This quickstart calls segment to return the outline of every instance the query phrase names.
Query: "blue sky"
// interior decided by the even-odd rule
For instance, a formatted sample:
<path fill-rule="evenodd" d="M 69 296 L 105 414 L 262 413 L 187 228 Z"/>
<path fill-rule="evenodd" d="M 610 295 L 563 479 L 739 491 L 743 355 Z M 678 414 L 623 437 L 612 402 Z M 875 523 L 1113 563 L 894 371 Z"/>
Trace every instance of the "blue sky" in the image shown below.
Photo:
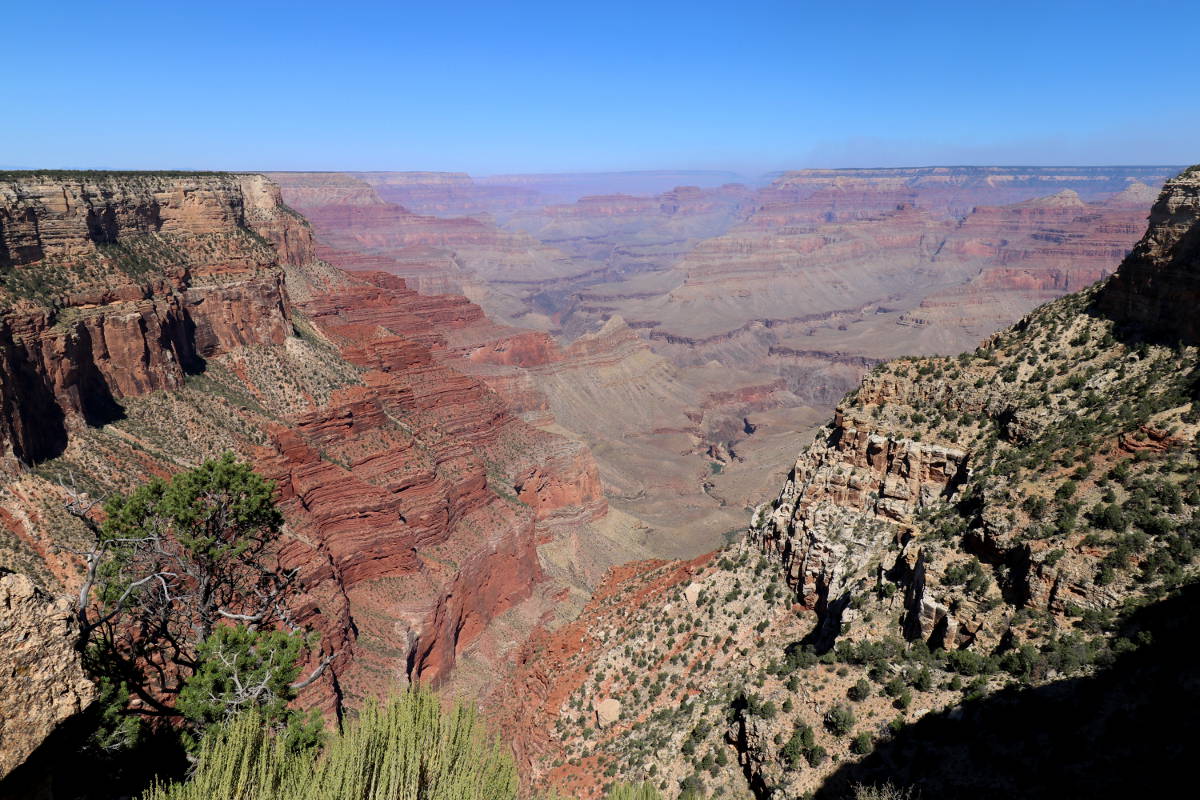
<path fill-rule="evenodd" d="M 1048 164 L 1189 163 L 1200 161 L 1200 66 L 1194 51 L 1200 4 L 1190 2 L 835 2 L 461 2 L 120 2 L 42 0 L 6 3 L 1 13 L 6 115 L 0 126 L 0 166 L 137 168 L 466 170 L 473 173 L 680 168 L 732 169 L 747 173 L 808 166 L 889 166 L 935 164 Z"/>

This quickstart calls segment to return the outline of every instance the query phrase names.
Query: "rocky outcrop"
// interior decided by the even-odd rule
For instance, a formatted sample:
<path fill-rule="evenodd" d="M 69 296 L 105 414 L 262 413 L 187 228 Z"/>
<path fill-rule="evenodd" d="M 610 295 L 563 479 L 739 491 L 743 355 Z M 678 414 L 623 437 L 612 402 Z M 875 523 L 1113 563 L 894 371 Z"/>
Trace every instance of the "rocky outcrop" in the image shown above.
<path fill-rule="evenodd" d="M 25 576 L 15 573 L 2 573 L 0 577 L 0 780 L 23 762 L 62 724 L 86 709 L 94 700 L 97 690 L 84 672 L 79 654 L 75 648 L 76 626 L 72 607 L 68 599 L 52 598 Z"/>
<path fill-rule="evenodd" d="M 911 531 L 916 512 L 953 495 L 968 477 L 967 454 L 962 450 L 877 432 L 870 416 L 839 407 L 832 424 L 818 435 L 818 440 L 801 455 L 780 495 L 771 505 L 758 509 L 752 535 L 764 550 L 779 558 L 788 583 L 802 603 L 823 613 L 857 581 L 873 579 L 872 563 L 879 569 L 892 569 L 888 553 Z"/>
<path fill-rule="evenodd" d="M 1131 325 L 1154 337 L 1165 337 L 1191 344 L 1200 341 L 1200 324 L 1194 312 L 1200 299 L 1200 234 L 1196 224 L 1200 217 L 1200 169 L 1192 167 L 1170 182 L 1170 191 L 1164 191 L 1151 210 L 1150 227 L 1097 300 L 1099 308 L 1124 324 Z"/>

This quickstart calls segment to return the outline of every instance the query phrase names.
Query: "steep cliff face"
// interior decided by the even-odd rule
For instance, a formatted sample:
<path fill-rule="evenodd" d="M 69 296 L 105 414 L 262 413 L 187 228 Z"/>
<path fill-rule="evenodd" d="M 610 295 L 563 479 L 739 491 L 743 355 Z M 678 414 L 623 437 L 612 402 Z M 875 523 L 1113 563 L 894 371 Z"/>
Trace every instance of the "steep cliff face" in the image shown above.
<path fill-rule="evenodd" d="M 1075 709 L 1072 784 L 1102 793 L 1112 779 L 1111 758 L 1177 759 L 1181 745 L 1162 739 L 1127 741 L 1121 726 L 1137 724 L 1146 692 L 1112 672 L 1155 640 L 1142 624 L 1163 595 L 1179 599 L 1199 577 L 1200 512 L 1197 387 L 1200 352 L 1187 340 L 1192 315 L 1163 301 L 1152 328 L 1129 287 L 1178 281 L 1184 293 L 1200 269 L 1197 253 L 1181 246 L 1200 226 L 1185 208 L 1195 193 L 1191 172 L 1167 183 L 1145 236 L 1111 280 L 1043 306 L 971 352 L 955 358 L 901 359 L 875 368 L 802 454 L 777 499 L 756 509 L 744 540 L 693 564 L 649 564 L 613 575 L 593 602 L 588 625 L 531 642 L 510 692 L 545 720 L 520 730 L 533 782 L 598 796 L 606 775 L 641 780 L 643 764 L 653 761 L 662 788 L 698 782 L 709 790 L 788 800 L 808 795 L 837 796 L 856 780 L 918 784 L 950 796 L 1009 792 L 1037 784 L 1037 796 L 1050 796 L 1061 763 L 1049 762 L 1044 746 L 1021 735 L 1020 710 L 1099 681 L 1120 695 L 1123 713 Z M 1165 690 L 1195 702 L 1193 664 Z M 595 706 L 621 711 L 600 721 Z M 989 712 L 987 698 L 1008 686 Z M 981 728 L 1002 715 L 1004 728 Z M 497 706 L 515 702 L 499 692 Z"/>
<path fill-rule="evenodd" d="M 4 373 L 0 404 L 5 411 L 0 443 L 8 454 L 28 463 L 60 454 L 72 425 L 105 422 L 120 414 L 120 398 L 181 387 L 186 374 L 201 371 L 204 360 L 246 345 L 281 344 L 291 328 L 274 250 L 263 236 L 277 240 L 289 256 L 306 257 L 300 220 L 278 211 L 278 193 L 257 176 L 131 177 L 102 174 L 58 181 L 35 175 L 0 183 L 0 305 L 0 360 Z"/>
<path fill-rule="evenodd" d="M 952 495 L 967 478 L 967 454 L 958 448 L 920 442 L 883 429 L 877 432 L 870 417 L 839 409 L 831 426 L 817 434 L 817 441 L 803 454 L 771 508 L 760 509 L 757 532 L 762 548 L 778 556 L 788 583 L 802 604 L 826 614 L 831 602 L 844 604 L 847 584 L 867 572 L 869 563 L 881 563 L 887 548 L 903 535 L 904 526 L 911 526 L 918 511 Z M 843 538 L 831 539 L 826 532 L 840 527 L 851 534 Z"/>
<path fill-rule="evenodd" d="M 1193 345 L 1200 339 L 1200 324 L 1194 312 L 1200 297 L 1200 278 L 1194 265 L 1200 254 L 1200 235 L 1196 224 L 1200 217 L 1200 170 L 1193 166 L 1171 182 L 1172 190 L 1163 194 L 1151 209 L 1150 230 L 1138 244 L 1100 298 L 1100 307 L 1125 322 L 1138 327 L 1150 335 L 1174 338 Z"/>
<path fill-rule="evenodd" d="M 542 575 L 536 547 L 543 535 L 538 525 L 551 523 L 557 515 L 602 517 L 606 506 L 589 453 L 578 445 L 525 426 L 482 382 L 447 367 L 458 358 L 446 345 L 447 334 L 483 321 L 478 308 L 455 297 L 421 297 L 387 274 L 365 274 L 316 293 L 297 305 L 352 363 L 360 367 L 365 386 L 344 390 L 327 406 L 302 419 L 280 439 L 286 505 L 309 509 L 308 518 L 341 567 L 353 605 L 361 611 L 359 632 L 373 643 L 362 649 L 361 661 L 376 681 L 399 670 L 413 678 L 438 680 L 449 674 L 461 649 L 472 642 L 489 620 L 527 597 Z M 378 645 L 399 652 L 401 663 L 376 658 Z M 367 683 L 355 685 L 355 691 L 368 692 Z"/>

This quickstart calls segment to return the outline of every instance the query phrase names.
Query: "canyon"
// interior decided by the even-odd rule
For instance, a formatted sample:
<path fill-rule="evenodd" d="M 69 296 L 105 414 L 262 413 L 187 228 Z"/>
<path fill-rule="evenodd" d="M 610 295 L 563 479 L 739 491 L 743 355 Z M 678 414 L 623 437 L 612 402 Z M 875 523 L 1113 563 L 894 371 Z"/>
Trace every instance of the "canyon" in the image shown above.
<path fill-rule="evenodd" d="M 0 182 L 3 328 L 3 487 L 0 492 L 4 569 L 28 576 L 54 594 L 70 594 L 80 584 L 87 531 L 64 507 L 72 496 L 100 499 L 231 450 L 276 483 L 285 528 L 284 566 L 298 569 L 303 601 L 296 621 L 322 634 L 315 657 L 333 657 L 333 668 L 306 690 L 301 702 L 331 712 L 410 680 L 446 682 L 461 658 L 488 669 L 499 645 L 485 635 L 492 620 L 521 605 L 534 620 L 571 606 L 547 580 L 538 555 L 539 546 L 584 549 L 600 574 L 628 550 L 602 547 L 634 524 L 611 516 L 586 445 L 524 424 L 482 380 L 451 366 L 461 360 L 453 342 L 528 338 L 494 325 L 462 297 L 420 295 L 391 274 L 344 272 L 319 259 L 307 222 L 283 205 L 277 188 L 259 175 L 121 173 L 33 174 Z"/>
<path fill-rule="evenodd" d="M 1143 231 L 1145 212 L 1170 168 L 949 168 L 782 172 L 757 189 L 721 174 L 697 174 L 699 185 L 680 185 L 648 195 L 610 189 L 638 186 L 629 176 L 476 179 L 459 173 L 272 173 L 287 203 L 310 218 L 322 255 L 346 269 L 381 269 L 432 291 L 462 291 L 498 323 L 547 334 L 565 354 L 579 341 L 609 370 L 604 377 L 565 356 L 505 356 L 517 370 L 491 365 L 485 378 L 533 425 L 546 425 L 542 408 L 522 394 L 546 395 L 557 425 L 590 446 L 612 505 L 652 526 L 651 553 L 680 558 L 717 546 L 786 473 L 796 436 L 810 436 L 834 405 L 874 365 L 899 355 L 960 353 L 1042 303 L 1109 275 Z M 639 189 L 679 176 L 651 174 Z"/>
<path fill-rule="evenodd" d="M 985 675 L 971 657 L 1047 651 L 1078 618 L 1111 613 L 1148 582 L 1166 594 L 1191 563 L 1181 555 L 1194 498 L 1186 492 L 1197 422 L 1187 407 L 1197 333 L 1187 311 L 1195 293 L 1196 174 L 1167 168 L 955 168 L 790 171 L 754 187 L 724 173 L 472 177 L 455 173 L 0 173 L 0 586 L 16 620 L 0 636 L 62 645 L 72 624 L 59 598 L 79 589 L 87 530 L 64 506 L 73 498 L 101 499 L 231 450 L 273 481 L 285 523 L 283 562 L 300 573 L 301 623 L 321 636 L 310 658 L 332 664 L 298 701 L 331 716 L 415 680 L 476 699 L 513 746 L 529 785 L 593 798 L 615 777 L 785 800 L 874 773 L 848 771 L 860 754 L 824 720 L 860 680 L 884 683 L 869 652 L 889 648 L 918 705 L 875 691 L 854 710 L 873 742 L 888 742 L 887 715 L 911 724 L 962 699 L 953 678 Z M 69 657 L 58 669 L 21 672 L 72 687 L 53 707 L 21 701 L 12 708 L 24 737 L 0 765 L 17 764 L 94 697 Z M 1112 503 L 1165 503 L 1173 521 L 1134 545 L 1098 533 L 1092 514 Z M 1150 493 L 1151 472 L 1180 476 L 1175 496 Z M 807 725 L 807 768 L 782 746 Z M 1074 674 L 1040 662 L 1032 681 Z M 1115 629 L 1098 627 L 1095 648 L 1115 647 Z M 1002 684 L 971 682 L 981 697 Z M 1119 399 L 1107 416 L 1099 392 Z M 17 680 L 18 700 L 37 688 Z"/>

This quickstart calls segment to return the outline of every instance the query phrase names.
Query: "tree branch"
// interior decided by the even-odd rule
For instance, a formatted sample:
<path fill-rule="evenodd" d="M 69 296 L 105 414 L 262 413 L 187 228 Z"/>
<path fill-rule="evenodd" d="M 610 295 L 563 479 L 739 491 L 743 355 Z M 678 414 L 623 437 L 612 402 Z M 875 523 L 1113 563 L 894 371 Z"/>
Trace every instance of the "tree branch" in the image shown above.
<path fill-rule="evenodd" d="M 303 689 L 315 682 L 324 672 L 335 657 L 337 653 L 329 653 L 324 657 L 320 663 L 307 678 L 296 683 L 290 684 L 289 688 L 296 691 Z"/>

